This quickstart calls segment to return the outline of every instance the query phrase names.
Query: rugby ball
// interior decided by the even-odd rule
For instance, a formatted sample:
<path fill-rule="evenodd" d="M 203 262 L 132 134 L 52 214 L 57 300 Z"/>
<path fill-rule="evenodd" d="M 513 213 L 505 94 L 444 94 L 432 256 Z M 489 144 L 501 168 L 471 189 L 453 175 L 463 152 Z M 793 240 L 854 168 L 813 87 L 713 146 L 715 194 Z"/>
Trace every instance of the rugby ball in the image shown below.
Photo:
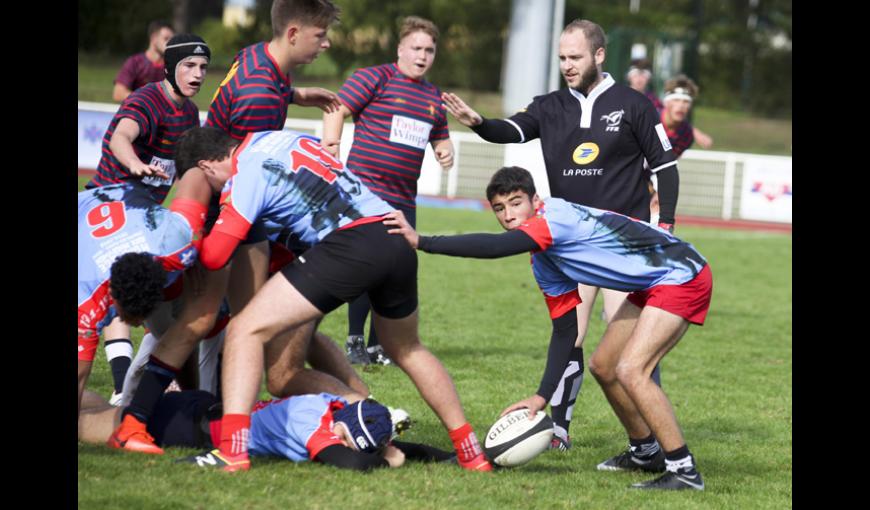
<path fill-rule="evenodd" d="M 548 448 L 553 436 L 553 420 L 542 411 L 538 412 L 534 418 L 529 419 L 527 409 L 520 409 L 504 415 L 489 429 L 484 442 L 484 452 L 489 459 L 496 464 L 503 467 L 513 467 L 527 463 Z"/>

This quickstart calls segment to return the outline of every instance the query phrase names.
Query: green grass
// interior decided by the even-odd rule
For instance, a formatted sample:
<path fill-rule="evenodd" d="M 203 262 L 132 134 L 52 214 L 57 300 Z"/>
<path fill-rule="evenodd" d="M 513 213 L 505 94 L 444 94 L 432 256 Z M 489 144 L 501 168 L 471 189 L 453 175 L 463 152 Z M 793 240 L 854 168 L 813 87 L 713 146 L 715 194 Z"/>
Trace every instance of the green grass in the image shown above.
<path fill-rule="evenodd" d="M 704 493 L 640 493 L 627 486 L 650 477 L 640 474 L 597 472 L 594 465 L 625 448 L 626 437 L 594 378 L 587 376 L 575 408 L 571 433 L 574 446 L 568 453 L 547 452 L 524 467 L 489 474 L 464 472 L 454 466 L 417 464 L 362 475 L 310 463 L 255 460 L 252 471 L 231 475 L 172 464 L 172 460 L 193 451 L 169 448 L 164 457 L 149 457 L 78 444 L 79 508 L 400 508 L 411 509 L 560 508 L 791 508 L 791 447 L 792 420 L 791 235 L 683 227 L 677 233 L 695 245 L 709 260 L 715 280 L 712 306 L 705 327 L 693 327 L 663 362 L 663 381 L 708 488 Z M 535 391 L 545 363 L 550 324 L 543 300 L 531 274 L 527 255 L 487 262 L 419 253 L 420 336 L 425 344 L 439 357 L 453 377 L 468 417 L 482 438 L 503 407 Z M 396 367 L 377 367 L 360 374 L 380 401 L 409 410 L 416 423 L 404 438 L 450 449 L 448 436 L 405 375 Z M 498 230 L 492 213 L 422 208 L 417 221 L 423 234 Z M 112 381 L 104 353 L 100 348 L 88 388 L 109 396 Z M 342 343 L 346 333 L 346 306 L 326 317 L 320 330 Z M 603 331 L 603 323 L 593 319 L 585 348 L 587 361 Z"/>
<path fill-rule="evenodd" d="M 781 155 L 792 155 L 792 125 L 791 120 L 763 119 L 741 112 L 734 112 L 703 107 L 696 107 L 694 117 L 694 124 L 714 138 L 712 150 Z M 113 81 L 124 59 L 79 54 L 78 77 L 78 96 L 80 100 L 112 103 Z M 515 112 L 503 112 L 500 93 L 450 88 L 450 92 L 455 92 L 480 113 L 487 117 L 501 117 Z M 226 69 L 212 68 L 208 73 L 204 84 L 194 100 L 201 112 L 207 111 L 215 91 L 226 74 Z M 318 86 L 337 91 L 344 82 L 338 78 L 315 78 L 301 77 L 293 82 L 299 86 Z M 288 112 L 289 118 L 322 119 L 322 113 L 320 109 L 291 106 Z M 448 116 L 449 128 L 456 131 L 471 131 Z"/>

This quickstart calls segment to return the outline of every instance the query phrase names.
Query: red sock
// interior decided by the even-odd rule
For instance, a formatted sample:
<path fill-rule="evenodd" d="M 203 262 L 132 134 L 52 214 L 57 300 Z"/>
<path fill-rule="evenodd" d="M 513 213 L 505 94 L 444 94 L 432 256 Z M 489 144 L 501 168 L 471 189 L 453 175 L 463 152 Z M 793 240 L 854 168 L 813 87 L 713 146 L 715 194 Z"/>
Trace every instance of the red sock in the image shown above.
<path fill-rule="evenodd" d="M 482 454 L 482 450 L 470 423 L 466 423 L 460 427 L 448 432 L 458 456 L 458 460 L 463 463 L 469 462 L 478 456 Z"/>
<path fill-rule="evenodd" d="M 219 448 L 222 453 L 235 456 L 243 453 L 247 454 L 251 420 L 249 415 L 239 414 L 225 414 L 221 421 L 221 426 L 220 443 Z"/>

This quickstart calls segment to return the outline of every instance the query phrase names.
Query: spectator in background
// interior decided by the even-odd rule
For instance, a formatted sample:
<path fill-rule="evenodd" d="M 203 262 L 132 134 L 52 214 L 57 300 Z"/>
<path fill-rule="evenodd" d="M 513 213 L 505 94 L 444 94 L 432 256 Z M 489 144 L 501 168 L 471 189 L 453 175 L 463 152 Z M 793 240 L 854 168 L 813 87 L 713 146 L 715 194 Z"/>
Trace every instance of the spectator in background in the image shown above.
<path fill-rule="evenodd" d="M 654 105 L 657 111 L 661 111 L 664 107 L 664 105 L 650 85 L 652 74 L 649 61 L 645 59 L 635 59 L 632 62 L 626 77 L 630 87 L 647 96 Z M 699 146 L 705 149 L 711 148 L 713 144 L 713 139 L 708 135 L 697 128 L 692 127 L 692 136 Z"/>
<path fill-rule="evenodd" d="M 167 22 L 158 20 L 151 22 L 148 26 L 149 45 L 145 52 L 133 55 L 126 60 L 114 81 L 113 100 L 120 102 L 124 101 L 133 91 L 151 82 L 164 80 L 164 53 L 167 43 L 175 34 L 171 26 Z"/>
<path fill-rule="evenodd" d="M 660 113 L 660 119 L 677 158 L 681 157 L 682 153 L 692 145 L 695 139 L 694 134 L 696 130 L 688 120 L 693 100 L 697 97 L 698 88 L 694 81 L 682 74 L 667 81 L 664 88 L 664 101 Z M 657 221 L 659 210 L 656 175 L 651 175 L 651 190 L 652 196 L 650 205 L 651 215 L 651 222 Z"/>
<path fill-rule="evenodd" d="M 654 90 L 650 85 L 650 81 L 652 76 L 649 61 L 645 59 L 634 59 L 626 76 L 629 86 L 635 90 L 642 93 L 648 97 L 657 110 L 661 110 L 662 104 Z"/>
<path fill-rule="evenodd" d="M 341 106 L 338 112 L 324 114 L 323 147 L 335 157 L 340 157 L 339 146 L 345 117 L 353 116 L 355 124 L 354 143 L 345 162 L 369 189 L 392 206 L 403 211 L 410 224 L 416 227 L 416 206 L 417 184 L 427 144 L 431 144 L 435 155 L 444 170 L 453 166 L 454 150 L 448 131 L 446 111 L 441 101 L 441 90 L 423 78 L 434 62 L 439 31 L 434 22 L 415 16 L 404 18 L 400 29 L 397 62 L 357 70 L 347 80 L 339 92 Z M 348 335 L 346 346 L 348 357 L 353 364 L 377 363 L 386 365 L 391 363 L 379 344 L 374 327 L 370 327 L 368 350 L 365 344 L 364 329 L 370 306 L 368 295 L 364 294 L 348 306 Z"/>

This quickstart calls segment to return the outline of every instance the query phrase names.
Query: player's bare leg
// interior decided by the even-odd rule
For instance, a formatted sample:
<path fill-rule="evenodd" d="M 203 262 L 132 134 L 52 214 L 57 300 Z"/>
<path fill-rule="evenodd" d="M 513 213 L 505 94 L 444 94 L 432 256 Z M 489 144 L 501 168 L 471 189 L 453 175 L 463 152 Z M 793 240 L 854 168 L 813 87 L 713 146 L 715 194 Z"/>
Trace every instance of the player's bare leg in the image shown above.
<path fill-rule="evenodd" d="M 343 396 L 351 395 L 363 398 L 368 395 L 368 391 L 360 394 L 326 370 L 305 367 L 306 360 L 310 360 L 311 351 L 315 340 L 312 335 L 318 321 L 313 321 L 297 327 L 267 342 L 264 350 L 267 390 L 273 395 L 280 398 L 297 395 L 325 392 Z M 341 351 L 336 347 L 338 354 L 351 371 L 353 370 L 343 357 Z"/>
<path fill-rule="evenodd" d="M 369 389 L 348 361 L 344 353 L 331 338 L 315 330 L 313 338 L 309 347 L 307 362 L 315 369 L 333 376 L 347 386 L 364 397 L 370 394 Z"/>
<path fill-rule="evenodd" d="M 231 311 L 235 315 L 239 314 L 254 295 L 265 283 L 268 278 L 269 254 L 268 241 L 261 241 L 256 243 L 240 245 L 233 256 L 232 261 L 232 267 L 227 292 L 227 296 Z"/>
<path fill-rule="evenodd" d="M 94 392 L 85 390 L 82 401 L 82 407 L 78 422 L 78 439 L 84 443 L 105 444 L 113 431 L 120 423 L 121 417 L 121 409 L 112 405 Z"/>
<path fill-rule="evenodd" d="M 610 289 L 600 289 L 603 297 L 603 308 L 605 321 L 609 322 L 619 308 L 626 299 L 629 293 Z"/>
<path fill-rule="evenodd" d="M 689 324 L 685 319 L 663 309 L 647 306 L 642 309 L 630 338 L 624 347 L 615 370 L 619 383 L 635 405 L 635 409 L 652 431 L 665 451 L 676 449 L 684 444 L 683 436 L 669 400 L 661 388 L 650 379 L 650 375 L 656 365 L 673 347 L 687 331 Z"/>
<path fill-rule="evenodd" d="M 387 354 L 409 377 L 417 388 L 420 394 L 448 430 L 457 452 L 460 465 L 467 469 L 488 471 L 492 469 L 481 450 L 473 430 L 466 420 L 457 391 L 449 374 L 443 365 L 420 341 L 418 334 L 418 310 L 403 319 L 387 319 L 373 310 L 372 316 L 382 346 Z"/>
<path fill-rule="evenodd" d="M 611 320 L 601 341 L 589 360 L 589 368 L 601 387 L 612 408 L 628 434 L 630 438 L 638 439 L 647 437 L 651 434 L 651 430 L 641 416 L 632 400 L 618 380 L 616 369 L 626 345 L 631 337 L 642 309 L 626 301 Z"/>
<path fill-rule="evenodd" d="M 224 414 L 221 423 L 221 437 L 219 451 L 210 452 L 211 456 L 220 459 L 224 471 L 246 470 L 250 468 L 247 450 L 247 444 L 250 431 L 250 414 L 258 393 L 264 368 L 264 346 L 271 340 L 287 333 L 294 328 L 321 318 L 323 314 L 293 287 L 282 274 L 276 274 L 263 286 L 239 314 L 229 323 L 224 346 L 222 381 Z"/>
<path fill-rule="evenodd" d="M 617 378 L 658 440 L 664 455 L 665 473 L 658 478 L 631 485 L 635 488 L 646 489 L 687 489 L 704 490 L 704 482 L 696 467 L 694 458 L 685 442 L 670 401 L 658 385 L 651 381 L 649 376 L 657 363 L 672 349 L 685 333 L 689 325 L 688 321 L 670 312 L 646 305 L 642 311 L 630 339 L 624 347 L 622 355 L 616 368 Z"/>

